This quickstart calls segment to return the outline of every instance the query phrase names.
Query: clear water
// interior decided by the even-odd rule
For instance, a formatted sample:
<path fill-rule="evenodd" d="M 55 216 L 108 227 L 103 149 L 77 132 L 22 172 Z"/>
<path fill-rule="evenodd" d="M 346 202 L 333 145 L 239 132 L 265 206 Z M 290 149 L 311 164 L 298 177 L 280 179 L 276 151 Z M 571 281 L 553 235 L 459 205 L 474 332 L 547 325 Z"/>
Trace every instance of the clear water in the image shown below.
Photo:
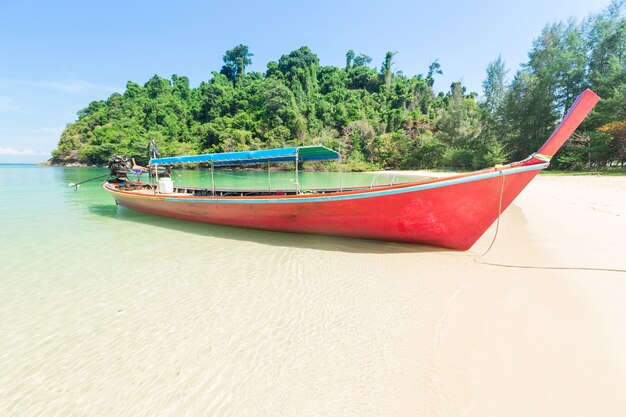
<path fill-rule="evenodd" d="M 140 253 L 147 256 L 152 252 L 166 256 L 166 248 L 174 242 L 178 247 L 197 238 L 207 237 L 232 241 L 246 240 L 290 245 L 294 243 L 306 246 L 311 238 L 286 234 L 254 231 L 199 224 L 178 220 L 158 217 L 133 211 L 115 204 L 110 194 L 101 189 L 101 179 L 82 184 L 77 190 L 67 184 L 81 182 L 107 173 L 105 169 L 87 168 L 45 167 L 36 165 L 0 164 L 0 247 L 4 260 L 0 267 L 14 277 L 43 275 L 50 276 L 61 275 L 65 276 L 87 261 L 92 262 L 87 266 L 100 265 L 105 261 L 117 259 L 128 251 L 132 254 Z M 269 186 L 267 172 L 219 170 L 214 174 L 217 187 L 248 189 L 253 188 L 294 188 L 294 174 L 290 172 L 271 172 Z M 324 187 L 378 184 L 415 180 L 416 177 L 366 173 L 334 173 L 305 173 L 300 174 L 299 179 L 302 189 Z M 211 171 L 182 170 L 174 171 L 174 184 L 211 187 Z M 362 241 L 338 240 L 358 246 Z M 223 252 L 228 252 L 228 248 L 221 244 Z"/>
<path fill-rule="evenodd" d="M 35 267 L 50 273 L 49 263 L 41 257 L 60 256 L 69 263 L 78 258 L 99 256 L 98 247 L 106 254 L 120 245 L 140 248 L 153 244 L 152 239 L 180 239 L 190 232 L 196 235 L 240 238 L 247 235 L 252 239 L 286 241 L 297 240 L 301 238 L 275 233 L 264 233 L 196 224 L 178 220 L 159 218 L 116 206 L 110 194 L 101 189 L 101 179 L 82 184 L 77 190 L 67 184 L 81 182 L 107 173 L 105 169 L 50 167 L 32 165 L 0 164 L 0 226 L 1 248 L 5 258 L 4 267 L 8 266 L 13 273 L 33 274 Z M 217 170 L 215 176 L 216 187 L 243 189 L 260 188 L 285 189 L 294 188 L 294 172 L 271 172 L 269 182 L 267 172 Z M 420 177 L 365 173 L 306 173 L 300 173 L 299 180 L 301 189 L 338 186 L 373 185 L 414 180 Z M 211 171 L 182 170 L 174 172 L 173 179 L 176 185 L 211 187 Z"/>
<path fill-rule="evenodd" d="M 496 268 L 474 262 L 475 255 L 393 243 L 228 228 L 152 216 L 119 207 L 95 180 L 76 191 L 66 186 L 104 173 L 96 169 L 0 165 L 0 416 L 305 416 L 594 415 L 620 415 L 614 410 L 624 410 L 624 284 L 617 276 L 591 272 Z M 624 181 L 620 179 L 540 177 L 502 217 L 498 240 L 488 260 L 510 264 L 575 264 L 623 268 L 624 239 L 615 230 L 624 230 Z M 220 171 L 217 185 L 246 188 L 266 186 L 266 173 Z M 301 174 L 302 187 L 336 186 L 339 177 L 333 173 Z M 210 186 L 210 172 L 182 171 L 175 183 Z M 345 174 L 345 185 L 378 184 L 392 180 L 384 175 Z M 291 185 L 292 173 L 272 173 L 272 186 Z M 477 245 L 486 250 L 493 235 L 489 231 Z M 563 378 L 564 368 L 580 378 Z"/>
<path fill-rule="evenodd" d="M 339 410 L 347 401 L 363 415 L 379 413 L 384 402 L 380 395 L 372 409 L 371 392 L 353 393 L 376 373 L 379 382 L 370 391 L 386 386 L 397 377 L 387 369 L 386 358 L 407 346 L 403 341 L 390 347 L 388 342 L 399 329 L 386 326 L 399 312 L 415 282 L 392 272 L 398 256 L 409 256 L 423 249 L 415 246 L 351 239 L 266 232 L 200 224 L 142 214 L 116 205 L 110 195 L 99 187 L 100 180 L 83 184 L 77 191 L 67 186 L 106 173 L 99 169 L 48 167 L 0 164 L 0 415 L 118 415 L 295 415 L 296 410 Z M 221 172 L 216 175 L 217 185 L 247 188 L 267 185 L 265 172 Z M 337 173 L 301 173 L 302 188 L 339 185 Z M 180 171 L 173 176 L 176 184 L 210 185 L 209 171 Z M 392 176 L 365 174 L 343 174 L 343 185 L 378 184 L 391 181 Z M 293 173 L 271 173 L 273 188 L 292 185 Z M 371 255 L 391 255 L 387 262 Z"/>

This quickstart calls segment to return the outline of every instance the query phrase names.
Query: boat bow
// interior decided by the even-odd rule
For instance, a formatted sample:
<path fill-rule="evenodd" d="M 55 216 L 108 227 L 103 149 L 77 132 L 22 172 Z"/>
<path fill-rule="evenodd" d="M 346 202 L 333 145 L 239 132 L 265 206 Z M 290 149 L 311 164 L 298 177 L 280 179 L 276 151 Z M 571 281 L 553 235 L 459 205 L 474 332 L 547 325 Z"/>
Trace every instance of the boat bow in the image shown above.
<path fill-rule="evenodd" d="M 596 105 L 601 98 L 592 91 L 588 89 L 579 95 L 561 122 L 549 138 L 539 150 L 530 157 L 530 160 L 539 163 L 550 162 L 551 159 L 578 127 Z"/>

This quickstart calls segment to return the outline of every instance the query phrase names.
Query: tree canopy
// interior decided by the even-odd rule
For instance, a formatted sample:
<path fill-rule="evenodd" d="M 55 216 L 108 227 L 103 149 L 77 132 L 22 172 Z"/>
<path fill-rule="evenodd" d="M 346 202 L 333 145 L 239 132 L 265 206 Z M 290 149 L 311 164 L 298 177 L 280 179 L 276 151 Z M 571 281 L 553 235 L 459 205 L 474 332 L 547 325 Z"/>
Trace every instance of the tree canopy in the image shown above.
<path fill-rule="evenodd" d="M 309 144 L 322 144 L 340 151 L 346 157 L 349 169 L 396 168 L 406 169 L 447 167 L 470 169 L 526 157 L 543 143 L 576 96 L 586 87 L 595 90 L 603 99 L 573 138 L 553 160 L 553 165 L 563 169 L 607 166 L 626 163 L 626 23 L 624 0 L 613 1 L 607 9 L 580 22 L 573 20 L 546 25 L 532 45 L 527 62 L 516 71 L 508 83 L 506 63 L 499 57 L 488 65 L 481 98 L 458 82 L 438 93 L 434 88 L 443 66 L 435 58 L 423 74 L 408 76 L 394 69 L 393 59 L 397 52 L 386 52 L 380 68 L 371 67 L 372 57 L 347 50 L 345 67 L 323 66 L 314 52 L 304 46 L 268 63 L 265 72 L 246 72 L 254 56 L 246 45 L 240 44 L 223 54 L 224 66 L 193 89 L 185 76 L 173 75 L 168 79 L 155 75 L 142 85 L 129 81 L 123 94 L 115 93 L 105 100 L 95 101 L 78 112 L 78 119 L 66 127 L 53 154 L 53 163 L 103 164 L 114 153 L 123 153 L 145 162 L 145 146 L 151 140 L 157 141 L 163 155 L 173 155 L 245 150 Z"/>

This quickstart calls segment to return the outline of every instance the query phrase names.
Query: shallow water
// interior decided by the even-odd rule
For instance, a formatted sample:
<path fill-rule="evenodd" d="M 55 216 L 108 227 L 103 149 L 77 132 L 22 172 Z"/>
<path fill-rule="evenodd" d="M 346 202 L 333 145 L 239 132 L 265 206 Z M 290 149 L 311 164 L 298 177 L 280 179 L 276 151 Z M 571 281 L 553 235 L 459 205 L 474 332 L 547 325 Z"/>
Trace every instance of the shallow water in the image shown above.
<path fill-rule="evenodd" d="M 321 407 L 330 411 L 357 393 L 336 391 L 336 386 L 355 383 L 365 391 L 375 389 L 371 384 L 377 361 L 394 352 L 385 347 L 392 339 L 376 309 L 389 309 L 373 293 L 385 275 L 383 262 L 371 268 L 358 261 L 373 254 L 413 253 L 427 248 L 360 240 L 255 231 L 199 224 L 142 214 L 116 205 L 110 195 L 99 188 L 99 180 L 83 184 L 77 191 L 66 186 L 105 173 L 96 169 L 0 165 L 1 272 L 0 311 L 0 394 L 2 415 L 69 415 L 265 415 Z M 267 185 L 267 173 L 219 171 L 215 180 L 221 186 L 246 188 Z M 338 173 L 301 173 L 302 188 L 338 185 Z M 203 171 L 182 171 L 174 175 L 175 183 L 210 186 L 210 173 Z M 393 180 L 391 175 L 343 174 L 342 185 L 375 184 Z M 292 187 L 293 173 L 271 173 L 272 187 Z M 307 397 L 317 390 L 322 397 Z"/>
<path fill-rule="evenodd" d="M 0 165 L 0 416 L 347 416 L 624 415 L 626 386 L 625 287 L 618 275 L 599 272 L 502 269 L 473 262 L 491 241 L 493 227 L 470 252 L 461 253 L 414 245 L 247 230 L 186 222 L 139 213 L 116 205 L 95 180 L 76 191 L 66 186 L 104 173 L 95 169 Z M 623 267 L 624 240 L 612 231 L 624 229 L 626 182 L 580 184 L 577 189 L 563 179 L 537 179 L 535 188 L 529 189 L 502 217 L 498 239 L 487 260 L 506 263 L 547 264 L 568 260 L 582 265 Z M 266 185 L 266 173 L 221 171 L 217 178 L 218 185 L 247 188 Z M 301 174 L 303 188 L 338 185 L 339 177 L 333 173 Z M 345 186 L 390 182 L 390 175 L 343 174 Z M 178 184 L 210 185 L 210 172 L 184 171 L 173 178 Z M 272 188 L 292 185 L 292 173 L 272 173 Z M 574 213 L 580 227 L 569 227 L 567 213 Z"/>

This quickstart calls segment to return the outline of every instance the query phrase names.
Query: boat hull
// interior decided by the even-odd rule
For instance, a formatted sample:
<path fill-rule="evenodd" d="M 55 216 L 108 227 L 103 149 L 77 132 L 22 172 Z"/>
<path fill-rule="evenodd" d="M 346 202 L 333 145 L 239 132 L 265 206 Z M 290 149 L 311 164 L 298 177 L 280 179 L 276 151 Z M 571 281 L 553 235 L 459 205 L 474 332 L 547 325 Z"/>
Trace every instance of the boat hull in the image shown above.
<path fill-rule="evenodd" d="M 105 189 L 112 192 L 118 204 L 145 213 L 213 224 L 283 232 L 306 233 L 416 243 L 444 247 L 459 250 L 468 250 L 544 166 L 540 164 L 534 166 L 490 171 L 442 180 L 353 192 L 288 196 L 260 197 L 203 197 L 164 195 L 140 195 L 136 193 L 120 191 L 105 185 Z"/>
<path fill-rule="evenodd" d="M 324 192 L 319 194 L 259 195 L 255 197 L 209 196 L 197 196 L 126 191 L 118 189 L 115 183 L 107 182 L 103 187 L 113 194 L 118 204 L 146 213 L 214 224 L 275 231 L 331 235 L 416 243 L 465 250 L 469 249 L 536 175 L 541 170 L 547 167 L 550 160 L 598 102 L 599 97 L 589 89 L 579 95 L 565 117 L 540 150 L 521 162 L 453 177 L 416 183 L 347 191 Z M 217 158 L 213 153 L 199 157 Z M 196 156 L 188 156 L 185 161 L 195 160 Z"/>

